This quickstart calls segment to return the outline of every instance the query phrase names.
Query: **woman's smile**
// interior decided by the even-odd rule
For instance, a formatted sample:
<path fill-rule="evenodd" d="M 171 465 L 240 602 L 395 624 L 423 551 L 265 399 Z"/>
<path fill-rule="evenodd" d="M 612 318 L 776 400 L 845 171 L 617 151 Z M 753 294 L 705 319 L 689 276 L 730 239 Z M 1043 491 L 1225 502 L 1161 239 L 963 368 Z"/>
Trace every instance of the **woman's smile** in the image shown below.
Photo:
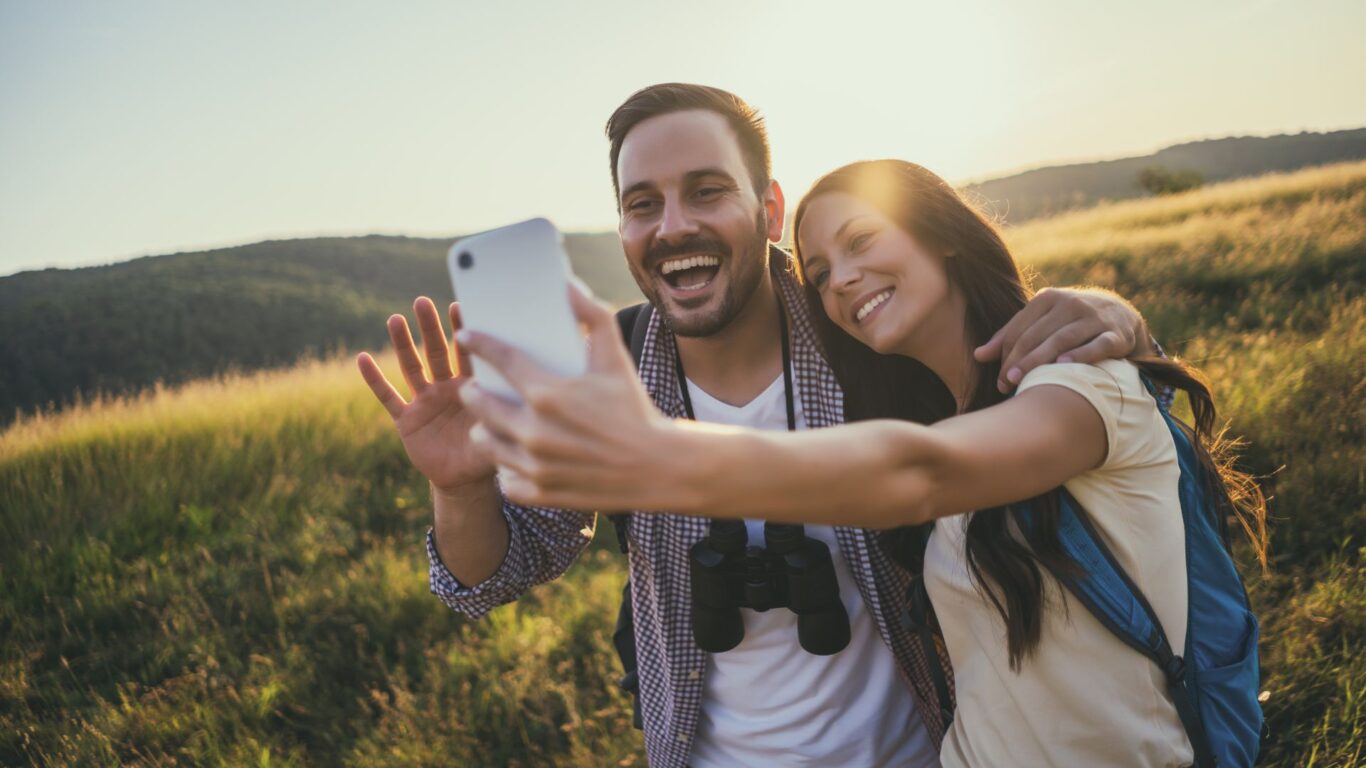
<path fill-rule="evenodd" d="M 856 325 L 861 325 L 872 318 L 891 298 L 896 289 L 888 287 L 864 295 L 853 303 L 852 321 Z"/>

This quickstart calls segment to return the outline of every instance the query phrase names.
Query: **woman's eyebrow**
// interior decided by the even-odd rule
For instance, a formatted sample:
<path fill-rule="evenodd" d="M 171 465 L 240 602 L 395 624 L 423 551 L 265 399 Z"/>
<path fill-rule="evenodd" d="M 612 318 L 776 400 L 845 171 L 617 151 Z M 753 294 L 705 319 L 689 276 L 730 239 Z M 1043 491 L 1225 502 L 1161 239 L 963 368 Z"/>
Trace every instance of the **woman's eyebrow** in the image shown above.
<path fill-rule="evenodd" d="M 808 257 L 804 257 L 802 261 L 804 269 L 810 270 L 817 266 L 821 266 L 825 265 L 825 260 L 824 256 L 818 255 Z"/>
<path fill-rule="evenodd" d="M 848 219 L 834 232 L 833 240 L 839 241 L 842 238 L 847 228 L 853 223 L 863 218 L 870 218 L 869 214 L 859 214 Z"/>

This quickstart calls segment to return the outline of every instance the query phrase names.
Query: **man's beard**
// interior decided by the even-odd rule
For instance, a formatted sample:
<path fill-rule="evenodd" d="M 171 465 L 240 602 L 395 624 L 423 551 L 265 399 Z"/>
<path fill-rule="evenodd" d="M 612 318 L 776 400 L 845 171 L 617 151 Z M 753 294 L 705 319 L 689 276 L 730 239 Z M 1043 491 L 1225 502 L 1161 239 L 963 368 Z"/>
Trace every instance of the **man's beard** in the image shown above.
<path fill-rule="evenodd" d="M 715 309 L 704 313 L 689 313 L 681 317 L 674 312 L 671 304 L 662 300 L 653 289 L 654 280 L 642 280 L 640 275 L 636 275 L 637 283 L 669 329 L 678 337 L 707 337 L 719 333 L 729 325 L 746 305 L 760 284 L 768 258 L 768 242 L 765 212 L 761 209 L 757 216 L 752 238 L 745 243 L 738 259 L 724 242 L 716 239 L 696 237 L 677 245 L 654 245 L 646 255 L 645 263 L 652 274 L 659 261 L 683 253 L 710 254 L 721 260 L 722 268 L 730 267 L 734 271 L 728 272 L 723 293 Z"/>

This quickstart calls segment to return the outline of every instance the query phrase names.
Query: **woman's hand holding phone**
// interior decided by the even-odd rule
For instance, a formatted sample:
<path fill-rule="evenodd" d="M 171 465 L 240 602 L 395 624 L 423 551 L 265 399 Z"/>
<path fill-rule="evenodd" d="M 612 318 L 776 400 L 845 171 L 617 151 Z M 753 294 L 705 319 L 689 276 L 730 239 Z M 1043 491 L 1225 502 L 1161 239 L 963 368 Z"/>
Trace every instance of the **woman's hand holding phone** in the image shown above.
<path fill-rule="evenodd" d="M 611 309 L 592 298 L 580 284 L 570 283 L 570 303 L 576 320 L 588 330 L 587 372 L 580 376 L 563 376 L 549 372 L 523 352 L 488 335 L 469 331 L 460 333 L 461 345 L 502 374 L 517 390 L 522 403 L 511 402 L 475 382 L 461 390 L 461 396 L 478 421 L 471 433 L 474 446 L 499 467 L 503 494 L 518 503 L 587 510 L 626 508 L 652 509 L 651 503 L 667 499 L 674 506 L 689 489 L 677 487 L 672 469 L 682 457 L 672 453 L 679 428 L 656 408 L 639 380 Z"/>

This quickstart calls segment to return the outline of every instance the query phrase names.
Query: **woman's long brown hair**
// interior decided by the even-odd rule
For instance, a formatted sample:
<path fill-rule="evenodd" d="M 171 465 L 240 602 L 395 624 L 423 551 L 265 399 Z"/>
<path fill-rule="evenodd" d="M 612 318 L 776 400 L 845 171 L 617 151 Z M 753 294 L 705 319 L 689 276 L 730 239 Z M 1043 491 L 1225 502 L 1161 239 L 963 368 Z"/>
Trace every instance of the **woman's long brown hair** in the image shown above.
<path fill-rule="evenodd" d="M 983 344 L 1029 301 L 1030 289 L 996 228 L 940 177 L 918 165 L 894 159 L 853 163 L 820 178 L 798 204 L 793 222 L 795 266 L 825 351 L 845 394 L 845 414 L 848 421 L 895 417 L 928 424 L 957 412 L 956 400 L 929 369 L 908 357 L 878 354 L 846 333 L 826 315 L 818 291 L 803 271 L 797 234 L 810 201 L 823 194 L 843 191 L 874 206 L 925 247 L 941 257 L 949 282 L 964 296 L 968 342 L 974 346 Z M 1045 594 L 1044 570 L 1075 574 L 1079 566 L 1068 557 L 1058 538 L 1058 489 L 1033 499 L 1038 523 L 1025 539 L 1009 521 L 1009 506 L 980 510 L 970 519 L 966 534 L 967 561 L 973 581 L 1005 621 L 1011 667 L 1016 669 L 1040 642 Z M 1216 426 L 1216 414 L 1209 388 L 1198 372 L 1176 359 L 1146 358 L 1130 360 L 1155 384 L 1185 391 L 1190 401 L 1195 427 L 1182 424 L 1197 452 L 1208 486 L 1219 502 L 1221 518 L 1235 517 L 1248 535 L 1263 568 L 1266 562 L 1265 500 L 1253 479 L 1233 468 L 1232 444 Z M 988 407 L 1008 398 L 996 389 L 1000 362 L 976 364 L 965 412 Z M 908 538 L 928 537 L 927 525 Z"/>

